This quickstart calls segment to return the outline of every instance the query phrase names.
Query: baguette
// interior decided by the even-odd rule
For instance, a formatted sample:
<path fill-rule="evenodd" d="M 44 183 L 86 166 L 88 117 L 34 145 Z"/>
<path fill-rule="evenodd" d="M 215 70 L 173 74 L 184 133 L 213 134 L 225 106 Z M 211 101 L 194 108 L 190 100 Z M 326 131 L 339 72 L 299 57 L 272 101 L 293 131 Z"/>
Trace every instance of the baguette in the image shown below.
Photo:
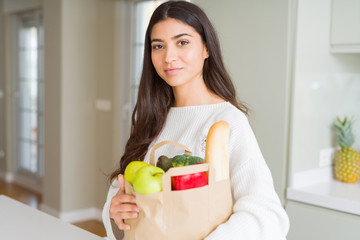
<path fill-rule="evenodd" d="M 230 131 L 230 127 L 228 122 L 222 120 L 217 122 L 213 124 L 209 130 L 206 141 L 205 162 L 210 164 L 215 170 L 216 175 L 215 176 L 215 181 L 220 181 L 229 178 L 229 165 L 228 150 Z"/>

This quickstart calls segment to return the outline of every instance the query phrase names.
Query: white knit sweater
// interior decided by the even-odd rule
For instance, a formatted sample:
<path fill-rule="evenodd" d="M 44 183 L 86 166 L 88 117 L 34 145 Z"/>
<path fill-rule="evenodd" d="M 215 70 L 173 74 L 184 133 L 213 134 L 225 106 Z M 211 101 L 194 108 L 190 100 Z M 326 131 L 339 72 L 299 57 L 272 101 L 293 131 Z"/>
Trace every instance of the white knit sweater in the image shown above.
<path fill-rule="evenodd" d="M 230 173 L 231 186 L 234 204 L 233 209 L 233 213 L 227 222 L 218 226 L 205 240 L 230 240 L 234 239 L 253 240 L 285 240 L 289 227 L 289 221 L 287 216 L 274 189 L 272 176 L 259 148 L 256 139 L 245 115 L 230 103 L 226 102 L 217 104 L 183 107 L 177 107 L 171 108 L 164 127 L 158 138 L 151 145 L 149 149 L 156 143 L 161 141 L 168 140 L 174 141 L 182 144 L 188 147 L 195 156 L 205 157 L 205 142 L 208 131 L 212 124 L 223 119 L 230 124 L 230 141 L 229 145 Z M 111 199 L 119 189 L 115 187 L 110 187 L 107 199 L 103 212 L 103 220 L 109 239 L 115 239 L 113 235 L 109 217 L 109 208 Z M 157 150 L 156 156 L 165 155 L 170 157 L 178 154 L 182 154 L 184 151 L 171 145 L 167 145 Z M 149 162 L 149 151 L 145 158 L 145 162 Z M 118 186 L 117 181 L 114 185 Z"/>

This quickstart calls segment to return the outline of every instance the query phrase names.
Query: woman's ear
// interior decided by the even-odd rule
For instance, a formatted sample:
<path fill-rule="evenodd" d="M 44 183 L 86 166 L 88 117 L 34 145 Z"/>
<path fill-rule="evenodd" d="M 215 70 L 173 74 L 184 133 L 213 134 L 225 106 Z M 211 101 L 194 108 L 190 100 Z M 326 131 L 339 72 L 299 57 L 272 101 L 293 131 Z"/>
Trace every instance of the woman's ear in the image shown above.
<path fill-rule="evenodd" d="M 205 59 L 209 58 L 210 54 L 209 56 L 209 52 L 205 44 L 204 47 Z"/>

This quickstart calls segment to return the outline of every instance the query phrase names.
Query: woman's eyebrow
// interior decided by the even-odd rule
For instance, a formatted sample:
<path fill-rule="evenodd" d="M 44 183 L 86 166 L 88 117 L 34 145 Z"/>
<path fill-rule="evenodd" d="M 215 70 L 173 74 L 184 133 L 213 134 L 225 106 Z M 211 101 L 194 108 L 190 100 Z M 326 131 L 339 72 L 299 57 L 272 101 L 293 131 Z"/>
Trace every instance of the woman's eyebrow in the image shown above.
<path fill-rule="evenodd" d="M 184 36 L 188 36 L 192 37 L 192 35 L 186 33 L 182 33 L 177 35 L 173 37 L 172 38 L 172 39 L 176 39 L 181 37 Z"/>
<path fill-rule="evenodd" d="M 152 38 L 151 43 L 154 42 L 165 42 L 163 40 L 159 39 L 153 39 Z"/>
<path fill-rule="evenodd" d="M 176 34 L 173 38 L 172 36 L 172 39 L 177 39 L 183 36 L 185 36 L 194 37 L 191 35 L 186 33 L 182 33 L 177 35 Z M 153 40 L 152 38 L 151 43 L 154 42 L 164 42 L 164 40 L 156 38 L 154 39 Z"/>

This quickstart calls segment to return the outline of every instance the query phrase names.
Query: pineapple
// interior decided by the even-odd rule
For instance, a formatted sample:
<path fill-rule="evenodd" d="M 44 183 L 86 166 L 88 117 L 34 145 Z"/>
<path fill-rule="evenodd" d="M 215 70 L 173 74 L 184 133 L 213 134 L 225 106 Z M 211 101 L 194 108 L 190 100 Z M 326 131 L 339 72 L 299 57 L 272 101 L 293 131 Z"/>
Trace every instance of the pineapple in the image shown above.
<path fill-rule="evenodd" d="M 354 137 L 352 131 L 352 122 L 345 117 L 343 121 L 337 117 L 337 120 L 333 126 L 335 130 L 336 139 L 338 144 L 339 144 L 340 148 L 336 153 L 335 158 L 335 172 L 336 178 L 340 181 L 348 183 L 354 183 L 358 181 L 360 177 L 360 156 L 359 152 L 352 148 L 354 141 Z"/>

